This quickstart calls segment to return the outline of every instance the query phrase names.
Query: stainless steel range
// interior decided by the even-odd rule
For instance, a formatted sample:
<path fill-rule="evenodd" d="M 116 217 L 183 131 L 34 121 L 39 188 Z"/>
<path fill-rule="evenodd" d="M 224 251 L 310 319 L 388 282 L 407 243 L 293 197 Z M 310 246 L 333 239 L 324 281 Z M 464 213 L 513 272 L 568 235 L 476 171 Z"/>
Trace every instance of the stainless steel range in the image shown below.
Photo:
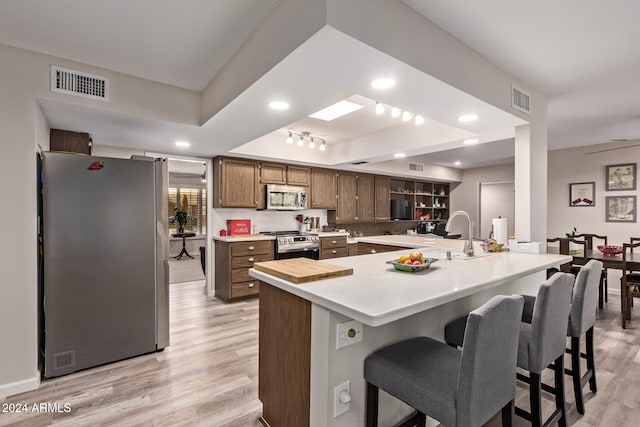
<path fill-rule="evenodd" d="M 275 259 L 285 259 L 301 257 L 315 259 L 319 259 L 319 237 L 314 234 L 301 233 L 297 231 L 278 231 L 274 232 L 264 232 L 260 234 L 276 236 L 275 247 Z"/>

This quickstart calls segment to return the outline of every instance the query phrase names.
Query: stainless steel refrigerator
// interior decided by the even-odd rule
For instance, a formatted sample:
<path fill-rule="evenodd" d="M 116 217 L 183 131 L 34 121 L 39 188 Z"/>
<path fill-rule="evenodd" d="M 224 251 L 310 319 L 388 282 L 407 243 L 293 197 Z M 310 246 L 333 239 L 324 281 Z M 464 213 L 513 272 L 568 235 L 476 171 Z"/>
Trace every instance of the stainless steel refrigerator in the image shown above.
<path fill-rule="evenodd" d="M 169 345 L 168 260 L 168 177 L 166 160 L 153 158 L 120 159 L 51 152 L 44 152 L 40 162 L 40 271 L 40 345 L 44 364 L 43 376 L 49 378 L 123 359 L 160 350 Z"/>

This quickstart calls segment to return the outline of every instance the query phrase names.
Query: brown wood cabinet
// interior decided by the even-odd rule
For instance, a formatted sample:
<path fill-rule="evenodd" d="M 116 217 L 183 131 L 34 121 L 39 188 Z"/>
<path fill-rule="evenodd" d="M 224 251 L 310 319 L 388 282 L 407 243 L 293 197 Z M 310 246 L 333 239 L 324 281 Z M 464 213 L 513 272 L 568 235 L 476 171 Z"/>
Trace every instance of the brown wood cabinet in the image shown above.
<path fill-rule="evenodd" d="M 357 222 L 373 222 L 375 219 L 375 179 L 373 175 L 359 174 L 357 182 Z"/>
<path fill-rule="evenodd" d="M 259 291 L 259 281 L 249 276 L 248 271 L 257 262 L 273 260 L 274 256 L 274 242 L 270 240 L 261 241 L 227 242 L 216 240 L 215 245 L 216 262 L 215 275 L 215 295 L 226 302 L 257 295 Z"/>
<path fill-rule="evenodd" d="M 375 176 L 375 221 L 390 221 L 390 178 L 387 176 Z"/>
<path fill-rule="evenodd" d="M 92 154 L 92 141 L 89 134 L 85 133 L 62 130 L 54 129 L 50 129 L 50 151 L 78 153 L 90 155 Z"/>
<path fill-rule="evenodd" d="M 358 247 L 357 249 L 358 255 L 372 254 L 379 253 L 401 250 L 408 250 L 407 254 L 413 250 L 407 248 L 390 245 L 377 244 L 361 242 L 356 243 Z"/>
<path fill-rule="evenodd" d="M 260 169 L 260 184 L 287 184 L 287 166 L 284 164 L 270 163 L 262 162 Z"/>
<path fill-rule="evenodd" d="M 349 254 L 347 243 L 347 236 L 337 236 L 333 237 L 320 237 L 320 259 L 328 259 L 348 256 Z"/>
<path fill-rule="evenodd" d="M 313 168 L 311 171 L 311 208 L 328 209 L 336 209 L 337 189 L 337 171 L 335 170 Z"/>
<path fill-rule="evenodd" d="M 358 178 L 355 173 L 344 172 L 340 171 L 337 178 L 337 205 L 335 222 L 340 223 L 345 223 L 354 222 L 358 220 L 357 211 L 357 182 Z"/>
<path fill-rule="evenodd" d="M 214 162 L 214 195 L 213 206 L 216 208 L 233 207 L 238 208 L 257 208 L 259 195 L 258 187 L 259 177 L 259 171 L 258 162 L 250 160 L 231 158 L 217 158 Z"/>
<path fill-rule="evenodd" d="M 296 185 L 300 186 L 309 187 L 311 182 L 311 169 L 308 167 L 299 166 L 295 165 L 287 165 L 287 184 L 292 185 Z"/>
<path fill-rule="evenodd" d="M 354 256 L 358 255 L 358 243 L 347 244 L 348 252 L 348 256 Z"/>

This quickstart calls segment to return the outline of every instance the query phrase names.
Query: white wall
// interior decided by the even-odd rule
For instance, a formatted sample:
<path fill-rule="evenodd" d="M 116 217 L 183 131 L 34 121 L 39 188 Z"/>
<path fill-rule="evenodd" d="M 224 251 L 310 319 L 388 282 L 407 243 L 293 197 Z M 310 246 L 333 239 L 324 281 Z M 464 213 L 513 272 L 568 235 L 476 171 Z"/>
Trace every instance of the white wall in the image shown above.
<path fill-rule="evenodd" d="M 227 225 L 226 221 L 232 219 L 250 219 L 252 226 L 256 226 L 257 232 L 274 231 L 286 231 L 298 229 L 298 221 L 294 218 L 298 215 L 302 215 L 306 217 L 320 217 L 321 225 L 327 225 L 327 211 L 322 209 L 311 209 L 299 211 L 277 211 L 246 209 L 212 209 L 213 217 L 213 229 L 211 235 L 219 235 L 220 229 L 226 229 Z"/>
<path fill-rule="evenodd" d="M 637 191 L 606 191 L 605 166 L 609 165 L 627 163 L 637 163 L 640 159 L 640 146 L 637 146 L 640 141 L 631 141 L 622 143 L 611 143 L 553 151 L 549 152 L 548 161 L 548 230 L 548 237 L 555 237 L 562 236 L 576 226 L 578 232 L 608 235 L 609 244 L 618 245 L 629 242 L 629 237 L 640 237 L 640 228 L 637 223 L 610 223 L 605 221 L 605 196 L 639 195 L 640 186 Z M 595 182 L 595 207 L 569 207 L 569 183 Z"/>
<path fill-rule="evenodd" d="M 451 213 L 457 210 L 462 210 L 468 212 L 475 224 L 478 220 L 479 194 L 479 183 L 484 182 L 493 182 L 510 181 L 514 180 L 514 163 L 509 164 L 478 168 L 467 169 L 462 172 L 462 182 L 451 191 L 451 202 L 450 211 Z M 464 237 L 468 237 L 468 224 L 462 219 L 456 218 L 452 224 L 452 234 L 460 233 Z M 474 226 L 474 234 L 477 238 L 478 227 Z"/>
<path fill-rule="evenodd" d="M 0 164 L 0 182 L 11 183 L 6 186 L 4 196 L 11 204 L 0 210 L 0 223 L 5 225 L 4 237 L 11 245 L 0 245 L 0 269 L 2 276 L 0 287 L 0 340 L 2 347 L 0 354 L 0 397 L 26 391 L 37 387 L 39 383 L 37 340 L 37 286 L 36 267 L 37 263 L 36 228 L 36 144 L 48 148 L 48 127 L 37 103 L 39 98 L 145 117 L 153 117 L 181 123 L 199 124 L 199 98 L 197 93 L 29 51 L 0 45 L 0 59 L 3 77 L 0 81 L 0 128 L 2 132 Z M 50 64 L 54 64 L 107 77 L 111 80 L 111 99 L 108 103 L 50 92 Z"/>

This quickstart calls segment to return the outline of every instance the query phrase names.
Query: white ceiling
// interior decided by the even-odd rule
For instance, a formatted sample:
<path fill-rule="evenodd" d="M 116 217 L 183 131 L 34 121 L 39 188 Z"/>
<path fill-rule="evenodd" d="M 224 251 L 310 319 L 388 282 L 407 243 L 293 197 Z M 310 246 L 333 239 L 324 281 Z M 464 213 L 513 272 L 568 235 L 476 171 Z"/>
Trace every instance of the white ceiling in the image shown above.
<path fill-rule="evenodd" d="M 640 57 L 635 43 L 640 37 L 640 27 L 633 20 L 640 15 L 640 5 L 634 0 L 616 0 L 604 6 L 599 0 L 544 0 L 536 2 L 509 1 L 481 2 L 470 0 L 403 0 L 409 5 L 502 68 L 547 94 L 549 98 L 549 145 L 551 149 L 604 142 L 616 138 L 640 139 L 640 119 L 637 107 L 640 103 Z M 124 1 L 74 0 L 0 0 L 0 42 L 62 57 L 198 91 L 203 88 L 277 5 L 279 1 L 220 0 L 216 2 L 155 0 Z M 98 144 L 129 146 L 164 152 L 177 152 L 171 145 L 176 138 L 191 138 L 193 155 L 209 156 L 233 149 L 245 141 L 259 141 L 263 135 L 274 138 L 288 128 L 332 135 L 328 143 L 361 138 L 374 132 L 395 128 L 407 134 L 408 128 L 356 116 L 315 129 L 314 120 L 303 117 L 345 97 L 345 92 L 379 100 L 377 95 L 338 80 L 360 78 L 357 60 L 382 61 L 387 59 L 370 57 L 365 47 L 353 45 L 362 57 L 321 58 L 305 56 L 304 46 L 296 51 L 298 55 L 277 66 L 248 91 L 229 105 L 226 114 L 245 114 L 252 119 L 252 134 L 242 123 L 234 128 L 218 126 L 226 120 L 223 114 L 198 127 L 130 117 L 47 101 L 41 104 L 48 122 L 56 127 L 90 132 Z M 422 151 L 419 162 L 450 165 L 454 159 L 463 161 L 462 167 L 484 166 L 491 159 L 481 159 L 477 152 L 491 153 L 497 164 L 514 155 L 503 129 L 510 119 L 508 113 L 494 130 L 482 129 L 503 142 L 450 152 L 451 144 L 441 144 Z M 301 100 L 297 116 L 284 114 L 280 120 L 267 120 L 263 111 L 255 110 L 250 98 L 266 91 L 265 87 L 284 83 L 274 75 L 279 72 L 280 76 L 305 75 L 299 79 L 289 79 L 292 93 L 304 93 L 311 99 Z M 405 90 L 403 95 L 390 96 L 383 101 L 418 112 L 431 107 L 421 103 L 420 94 Z M 335 75 L 308 68 L 308 63 L 321 63 L 348 70 L 349 60 L 353 60 L 353 76 Z M 476 133 L 480 129 L 462 128 L 445 116 L 454 110 L 439 105 L 440 117 L 431 117 L 449 126 L 455 126 L 464 132 Z M 343 41 L 325 34 L 313 42 L 330 50 Z M 227 145 L 213 147 L 207 142 L 215 132 L 217 141 L 227 141 Z M 409 76 L 409 71 L 402 70 L 409 83 L 424 76 Z M 447 97 L 453 94 L 447 87 L 439 87 Z M 380 158 L 383 153 L 372 153 L 372 158 Z M 390 144 L 387 155 L 397 149 Z M 438 150 L 438 155 L 424 153 Z M 391 64 L 401 70 L 402 64 Z"/>

